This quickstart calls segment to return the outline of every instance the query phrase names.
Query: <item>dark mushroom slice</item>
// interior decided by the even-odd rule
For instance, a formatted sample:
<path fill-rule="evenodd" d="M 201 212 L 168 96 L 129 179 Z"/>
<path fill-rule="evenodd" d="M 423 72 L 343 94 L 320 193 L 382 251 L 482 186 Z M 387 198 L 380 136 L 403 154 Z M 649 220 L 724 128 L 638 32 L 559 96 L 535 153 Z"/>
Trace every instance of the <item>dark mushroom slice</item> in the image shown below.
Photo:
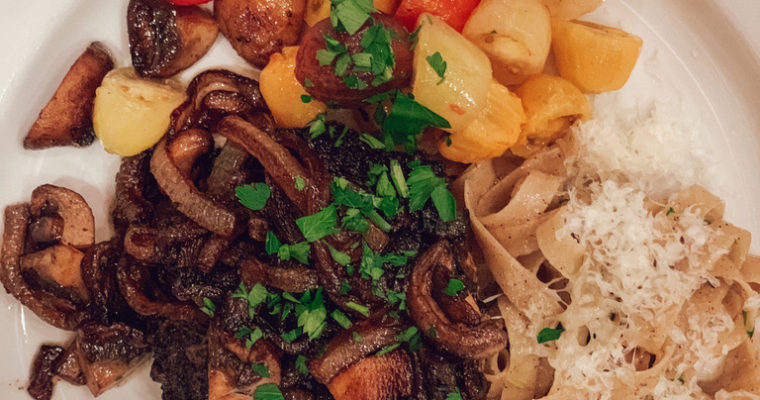
<path fill-rule="evenodd" d="M 282 145 L 278 143 L 268 134 L 238 116 L 227 116 L 219 123 L 217 129 L 219 134 L 236 143 L 242 147 L 262 164 L 271 177 L 293 202 L 305 215 L 308 211 L 307 191 L 300 191 L 295 188 L 296 178 L 301 176 L 305 181 L 307 186 L 312 184 L 311 177 L 303 165 Z"/>
<path fill-rule="evenodd" d="M 178 210 L 201 226 L 223 237 L 233 237 L 238 229 L 238 219 L 234 213 L 213 201 L 202 193 L 198 189 L 173 162 L 168 152 L 166 138 L 156 145 L 150 164 L 150 170 L 162 191 L 175 203 Z"/>
<path fill-rule="evenodd" d="M 279 51 L 285 46 L 295 45 L 298 41 L 303 24 L 306 5 L 306 0 L 216 0 L 214 4 L 214 15 L 222 33 L 230 42 L 232 46 L 242 58 L 259 68 L 263 68 L 267 63 L 271 55 Z"/>
<path fill-rule="evenodd" d="M 153 362 L 150 373 L 151 379 L 161 384 L 162 398 L 169 400 L 208 400 L 208 348 L 206 340 L 206 328 L 197 323 L 189 321 L 163 321 L 153 338 Z"/>
<path fill-rule="evenodd" d="M 75 349 L 74 343 L 73 341 L 64 348 L 64 352 L 56 361 L 53 371 L 56 376 L 61 378 L 70 384 L 80 386 L 86 384 L 86 380 L 78 361 Z"/>
<path fill-rule="evenodd" d="M 395 342 L 398 335 L 403 331 L 401 325 L 391 318 L 387 318 L 384 322 L 379 318 L 356 322 L 351 329 L 340 332 L 329 344 L 323 355 L 309 363 L 309 370 L 316 380 L 323 384 L 328 384 L 340 373 L 369 355 Z M 355 340 L 356 335 L 362 337 L 361 342 Z"/>
<path fill-rule="evenodd" d="M 58 297 L 67 299 L 77 304 L 88 304 L 90 296 L 82 277 L 82 261 L 84 257 L 84 253 L 70 246 L 62 245 L 56 245 L 39 251 L 22 256 L 20 260 L 21 270 L 27 282 L 34 282 L 43 289 L 54 294 Z"/>
<path fill-rule="evenodd" d="M 96 397 L 123 381 L 142 362 L 147 359 L 149 348 L 141 331 L 121 323 L 115 323 L 109 327 L 91 323 L 83 326 L 77 330 L 77 336 L 75 340 L 75 350 L 79 364 L 91 393 Z"/>
<path fill-rule="evenodd" d="M 31 397 L 37 400 L 50 400 L 54 389 L 54 366 L 58 360 L 64 353 L 64 349 L 59 346 L 42 345 L 38 351 L 33 361 L 32 370 L 27 387 L 27 391 Z"/>
<path fill-rule="evenodd" d="M 32 216 L 58 215 L 63 219 L 63 229 L 60 240 L 62 244 L 72 246 L 79 249 L 86 249 L 94 243 L 94 218 L 90 207 L 81 195 L 67 188 L 47 184 L 38 187 L 31 193 L 30 210 Z"/>
<path fill-rule="evenodd" d="M 57 215 L 52 215 L 50 216 L 43 216 L 33 219 L 29 226 L 29 238 L 34 246 L 43 246 L 52 244 L 60 241 L 63 233 L 64 223 L 63 218 Z"/>
<path fill-rule="evenodd" d="M 94 139 L 94 134 L 92 126 L 92 116 L 93 106 L 96 90 L 100 85 L 103 78 L 113 67 L 112 59 L 107 49 L 101 43 L 93 42 L 75 62 L 71 67 L 56 90 L 53 96 L 42 110 L 24 140 L 24 149 L 42 149 L 51 147 L 72 145 L 79 146 L 86 146 L 92 143 Z"/>
<path fill-rule="evenodd" d="M 299 266 L 272 266 L 252 257 L 241 262 L 239 269 L 242 280 L 246 285 L 250 287 L 257 283 L 262 283 L 264 286 L 277 288 L 283 291 L 294 293 L 302 293 L 308 290 L 315 289 L 319 286 L 318 281 L 318 277 L 315 270 Z"/>
<path fill-rule="evenodd" d="M 28 203 L 6 207 L 5 212 L 2 251 L 0 262 L 0 279 L 6 291 L 35 313 L 39 317 L 48 323 L 61 329 L 74 330 L 82 320 L 89 316 L 84 312 L 80 312 L 71 302 L 56 297 L 52 294 L 42 290 L 33 290 L 22 276 L 21 263 L 28 224 L 30 220 L 29 207 Z"/>
<path fill-rule="evenodd" d="M 413 384 L 411 360 L 407 351 L 402 349 L 398 349 L 381 356 L 374 355 L 364 359 L 353 365 L 333 379 L 328 385 L 330 392 L 336 400 L 352 400 L 356 399 L 371 400 L 389 400 L 403 398 L 413 395 Z"/>
<path fill-rule="evenodd" d="M 505 348 L 507 344 L 507 334 L 497 321 L 486 320 L 474 326 L 452 321 L 440 307 L 433 295 L 433 278 L 434 272 L 439 265 L 449 270 L 453 270 L 453 257 L 448 242 L 440 241 L 433 246 L 417 260 L 406 295 L 410 314 L 420 330 L 429 338 L 438 344 L 445 350 L 466 359 L 478 359 L 487 357 Z M 435 335 L 431 334 L 434 326 Z"/>
<path fill-rule="evenodd" d="M 128 6 L 127 23 L 132 64 L 140 76 L 154 78 L 168 78 L 189 67 L 206 54 L 215 41 L 219 30 L 212 16 L 206 11 L 196 6 L 175 6 L 165 0 L 131 0 Z"/>
<path fill-rule="evenodd" d="M 145 152 L 135 156 L 123 158 L 118 172 L 115 179 L 115 197 L 111 214 L 114 225 L 119 234 L 123 235 L 124 231 L 130 224 L 146 222 L 152 220 L 153 212 L 153 205 L 145 196 L 145 192 L 148 187 L 150 153 Z"/>
<path fill-rule="evenodd" d="M 281 368 L 279 355 L 274 345 L 266 339 L 260 339 L 248 348 L 243 340 L 237 339 L 212 322 L 207 335 L 209 356 L 208 357 L 208 368 L 209 400 L 235 400 L 250 399 L 258 386 L 267 383 L 279 384 L 281 380 Z M 260 376 L 251 368 L 251 364 L 264 364 L 268 370 L 269 377 Z"/>

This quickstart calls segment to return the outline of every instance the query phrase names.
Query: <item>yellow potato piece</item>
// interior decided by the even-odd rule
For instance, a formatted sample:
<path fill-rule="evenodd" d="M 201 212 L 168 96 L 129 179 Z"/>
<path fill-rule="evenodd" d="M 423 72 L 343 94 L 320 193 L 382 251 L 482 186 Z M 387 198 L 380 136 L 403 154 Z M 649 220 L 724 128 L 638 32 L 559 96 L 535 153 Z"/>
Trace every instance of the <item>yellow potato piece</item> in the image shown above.
<path fill-rule="evenodd" d="M 96 134 L 108 152 L 124 156 L 132 156 L 150 148 L 157 143 L 166 132 L 169 126 L 171 113 L 186 100 L 186 95 L 182 87 L 174 81 L 155 81 L 139 78 L 133 68 L 121 68 L 109 72 L 104 78 L 96 93 L 93 112 L 93 127 Z"/>
<path fill-rule="evenodd" d="M 376 9 L 386 14 L 392 15 L 396 9 L 398 4 L 398 0 L 374 0 L 373 2 Z"/>
<path fill-rule="evenodd" d="M 563 135 L 572 124 L 579 120 L 587 120 L 590 116 L 590 107 L 587 99 L 583 93 L 570 82 L 562 78 L 543 74 L 539 74 L 531 77 L 514 92 L 521 98 L 526 117 L 526 122 L 523 126 L 517 145 L 511 148 L 514 154 L 525 157 L 530 155 L 555 139 Z"/>
<path fill-rule="evenodd" d="M 520 98 L 494 80 L 490 85 L 487 103 L 480 115 L 463 131 L 450 133 L 450 146 L 445 139 L 439 143 L 439 152 L 448 159 L 463 163 L 472 163 L 500 156 L 518 141 L 521 131 L 521 125 L 525 122 L 526 118 Z"/>
<path fill-rule="evenodd" d="M 307 3 L 306 10 L 304 18 L 307 25 L 312 26 L 321 21 L 325 19 L 330 17 L 331 0 L 308 0 Z"/>
<path fill-rule="evenodd" d="M 553 36 L 552 43 L 558 69 L 561 76 L 570 81 L 585 93 L 596 93 L 617 90 L 625 85 L 638 59 L 642 45 L 642 39 L 619 29 L 581 21 L 566 21 L 558 19 L 552 19 L 552 26 Z"/>
<path fill-rule="evenodd" d="M 421 26 L 418 36 L 418 43 L 415 49 L 413 65 L 414 73 L 412 88 L 416 100 L 448 121 L 451 126 L 450 132 L 464 130 L 480 113 L 486 105 L 493 73 L 490 60 L 483 51 L 439 18 L 428 14 L 423 14 L 419 19 Z M 446 62 L 446 68 L 443 78 L 433 69 L 427 59 L 436 53 L 440 53 L 442 60 Z"/>
<path fill-rule="evenodd" d="M 548 8 L 552 17 L 564 19 L 574 19 L 593 11 L 603 4 L 604 0 L 541 0 Z"/>
<path fill-rule="evenodd" d="M 271 56 L 268 64 L 261 72 L 259 84 L 261 92 L 278 126 L 285 128 L 299 128 L 304 127 L 314 120 L 318 114 L 325 112 L 327 108 L 325 104 L 313 99 L 305 104 L 301 96 L 308 96 L 307 92 L 297 79 L 295 74 L 296 58 L 298 50 L 297 46 L 283 48 L 282 53 L 276 53 Z"/>
<path fill-rule="evenodd" d="M 492 61 L 494 76 L 503 85 L 514 85 L 522 83 L 528 77 L 543 70 L 550 50 L 551 40 L 551 23 L 548 9 L 538 0 L 483 0 L 473 12 L 463 30 L 463 34 L 485 52 Z"/>

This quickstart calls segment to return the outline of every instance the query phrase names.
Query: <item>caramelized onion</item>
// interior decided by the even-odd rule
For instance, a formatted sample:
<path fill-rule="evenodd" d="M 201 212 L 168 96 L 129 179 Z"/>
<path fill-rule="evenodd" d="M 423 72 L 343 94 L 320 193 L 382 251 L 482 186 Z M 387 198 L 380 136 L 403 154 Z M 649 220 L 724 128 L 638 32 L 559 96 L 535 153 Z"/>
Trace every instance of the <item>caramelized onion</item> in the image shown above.
<path fill-rule="evenodd" d="M 407 293 L 407 301 L 411 315 L 420 330 L 446 350 L 461 357 L 478 359 L 487 357 L 505 348 L 507 344 L 507 334 L 496 321 L 486 320 L 475 326 L 454 322 L 442 311 L 432 294 L 433 280 L 433 274 L 437 266 L 441 265 L 449 270 L 453 269 L 453 257 L 447 242 L 441 241 L 433 246 L 417 260 Z M 434 325 L 436 333 L 435 337 L 431 337 L 431 329 Z"/>
<path fill-rule="evenodd" d="M 259 282 L 269 287 L 273 287 L 288 292 L 297 293 L 301 293 L 318 287 L 318 277 L 314 270 L 303 267 L 280 267 L 268 265 L 255 258 L 250 258 L 240 263 L 240 274 L 243 281 L 246 285 L 251 286 Z"/>

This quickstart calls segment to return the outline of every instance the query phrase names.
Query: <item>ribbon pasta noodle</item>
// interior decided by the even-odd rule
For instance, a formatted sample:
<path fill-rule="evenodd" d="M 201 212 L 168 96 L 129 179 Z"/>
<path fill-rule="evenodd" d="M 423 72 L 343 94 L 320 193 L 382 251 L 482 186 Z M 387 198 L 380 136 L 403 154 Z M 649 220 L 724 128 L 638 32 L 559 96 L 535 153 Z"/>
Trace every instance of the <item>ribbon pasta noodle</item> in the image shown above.
<path fill-rule="evenodd" d="M 760 258 L 749 254 L 750 233 L 723 220 L 724 202 L 700 186 L 687 187 L 667 198 L 652 198 L 623 180 L 603 179 L 573 165 L 577 147 L 570 137 L 519 164 L 513 159 L 490 160 L 472 166 L 456 183 L 470 215 L 474 235 L 483 252 L 484 261 L 501 294 L 490 312 L 503 318 L 509 337 L 509 347 L 486 362 L 486 376 L 491 383 L 489 399 L 656 399 L 661 398 L 710 399 L 743 398 L 760 400 L 760 353 L 752 335 L 760 301 Z M 545 328 L 562 330 L 559 339 L 539 344 L 536 336 Z"/>

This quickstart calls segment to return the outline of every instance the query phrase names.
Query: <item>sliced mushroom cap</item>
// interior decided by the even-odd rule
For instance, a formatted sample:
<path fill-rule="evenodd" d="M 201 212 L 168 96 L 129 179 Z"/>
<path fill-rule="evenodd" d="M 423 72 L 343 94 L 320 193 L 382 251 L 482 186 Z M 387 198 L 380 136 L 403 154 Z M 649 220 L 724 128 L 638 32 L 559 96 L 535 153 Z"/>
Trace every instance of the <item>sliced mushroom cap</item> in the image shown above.
<path fill-rule="evenodd" d="M 20 262 L 22 272 L 28 282 L 37 281 L 41 287 L 60 297 L 69 299 L 77 303 L 86 304 L 89 300 L 89 292 L 83 281 L 81 265 L 84 253 L 70 246 L 62 245 L 56 245 L 40 251 L 22 256 Z"/>
<path fill-rule="evenodd" d="M 263 339 L 259 340 L 248 349 L 241 339 L 237 339 L 213 323 L 207 334 L 209 346 L 208 378 L 209 382 L 209 400 L 227 400 L 250 399 L 258 386 L 267 383 L 279 384 L 281 380 L 281 368 L 279 355 L 275 347 L 270 341 Z M 250 366 L 255 363 L 265 365 L 269 371 L 269 377 L 259 376 Z"/>
<path fill-rule="evenodd" d="M 93 104 L 96 90 L 100 85 L 103 78 L 114 66 L 109 52 L 101 43 L 95 42 L 90 45 L 71 67 L 56 90 L 54 95 L 40 113 L 24 140 L 24 148 L 29 149 L 42 149 L 55 146 L 64 146 L 69 145 L 86 146 L 92 143 L 94 139 L 94 133 L 92 127 L 92 118 Z"/>
<path fill-rule="evenodd" d="M 471 326 L 463 323 L 453 322 L 440 307 L 432 293 L 434 272 L 439 265 L 451 270 L 453 269 L 453 256 L 447 242 L 442 240 L 433 246 L 417 260 L 407 293 L 407 301 L 412 318 L 423 333 L 447 351 L 466 359 L 479 359 L 492 355 L 505 348 L 507 344 L 507 334 L 497 321 L 490 320 L 482 321 L 479 325 Z"/>
<path fill-rule="evenodd" d="M 54 385 L 54 366 L 64 352 L 63 348 L 59 346 L 42 345 L 39 350 L 33 361 L 31 374 L 27 388 L 29 395 L 36 400 L 50 400 L 52 396 Z"/>
<path fill-rule="evenodd" d="M 143 77 L 158 78 L 169 78 L 193 64 L 206 54 L 213 44 L 219 31 L 215 21 L 209 13 L 197 6 L 187 7 L 175 6 L 164 0 L 130 0 L 127 13 L 127 22 L 132 63 L 138 73 Z"/>
<path fill-rule="evenodd" d="M 63 233 L 64 221 L 60 216 L 56 215 L 52 216 L 45 216 L 34 219 L 29 226 L 29 231 L 28 235 L 33 245 L 48 245 L 60 241 Z"/>
<path fill-rule="evenodd" d="M 249 286 L 253 286 L 255 283 L 260 282 L 268 287 L 273 287 L 287 292 L 296 293 L 301 293 L 311 289 L 315 289 L 319 286 L 317 274 L 315 270 L 299 266 L 293 267 L 271 266 L 253 257 L 243 261 L 240 265 L 239 269 L 242 280 Z"/>
<path fill-rule="evenodd" d="M 116 323 L 108 327 L 95 324 L 87 324 L 77 330 L 75 345 L 77 359 L 86 379 L 87 385 L 93 395 L 97 397 L 120 382 L 147 358 L 149 346 L 144 340 L 143 333 L 122 323 Z"/>
<path fill-rule="evenodd" d="M 356 399 L 371 400 L 386 400 L 402 398 L 412 395 L 413 389 L 412 367 L 409 355 L 406 350 L 398 349 L 385 355 L 368 357 L 355 364 L 334 378 L 328 385 L 329 390 L 336 400 L 352 400 Z"/>
<path fill-rule="evenodd" d="M 63 231 L 61 235 L 61 243 L 80 249 L 89 248 L 94 242 L 94 218 L 90 207 L 81 195 L 67 188 L 46 184 L 35 189 L 32 193 L 30 205 L 30 214 L 36 217 L 47 215 L 59 215 L 63 220 Z"/>

